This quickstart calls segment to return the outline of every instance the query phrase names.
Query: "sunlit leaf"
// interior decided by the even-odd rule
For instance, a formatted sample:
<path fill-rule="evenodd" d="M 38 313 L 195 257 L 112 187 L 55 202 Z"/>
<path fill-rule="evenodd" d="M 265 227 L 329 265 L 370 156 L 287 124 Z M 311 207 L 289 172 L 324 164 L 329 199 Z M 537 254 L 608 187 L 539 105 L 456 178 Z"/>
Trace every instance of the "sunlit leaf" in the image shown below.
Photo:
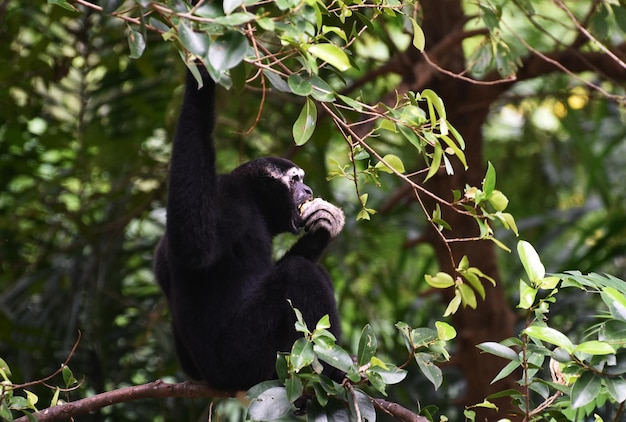
<path fill-rule="evenodd" d="M 519 241 L 517 247 L 518 254 L 531 283 L 537 283 L 545 277 L 545 269 L 537 253 L 531 244 L 525 241 Z"/>
<path fill-rule="evenodd" d="M 615 354 L 616 350 L 609 344 L 605 342 L 593 340 L 585 342 L 579 344 L 575 347 L 574 352 L 579 352 L 586 353 L 592 355 L 602 355 Z"/>
<path fill-rule="evenodd" d="M 557 330 L 550 327 L 536 326 L 530 326 L 525 329 L 524 333 L 534 338 L 545 341 L 549 343 L 553 344 L 562 348 L 571 354 L 574 352 L 574 346 L 567 336 Z"/>
<path fill-rule="evenodd" d="M 436 321 L 435 324 L 437 331 L 439 339 L 446 341 L 452 340 L 456 337 L 457 333 L 454 327 L 447 323 L 442 321 Z"/>
<path fill-rule="evenodd" d="M 488 162 L 488 165 L 485 177 L 482 184 L 483 190 L 486 196 L 489 197 L 494 190 L 496 183 L 496 174 L 495 169 L 491 163 L 492 162 Z"/>
<path fill-rule="evenodd" d="M 518 307 L 522 309 L 529 309 L 533 306 L 535 299 L 536 295 L 538 291 L 537 289 L 527 284 L 527 283 L 520 279 L 519 284 L 519 302 Z"/>
<path fill-rule="evenodd" d="M 404 165 L 401 159 L 397 156 L 393 154 L 388 154 L 383 157 L 384 163 L 381 161 L 376 164 L 375 168 L 376 168 L 387 173 L 393 173 L 392 169 L 400 173 L 404 173 L 405 169 Z"/>
<path fill-rule="evenodd" d="M 341 48 L 333 44 L 327 43 L 315 44 L 309 47 L 308 52 L 314 56 L 326 62 L 327 62 L 341 71 L 345 71 L 351 68 L 351 64 L 347 55 Z"/>
<path fill-rule="evenodd" d="M 439 289 L 451 287 L 455 285 L 454 279 L 448 273 L 440 272 L 433 276 L 426 274 L 425 277 L 425 281 L 431 286 L 435 288 L 439 288 Z"/>
<path fill-rule="evenodd" d="M 424 33 L 422 29 L 413 18 L 410 18 L 413 30 L 413 46 L 420 51 L 420 52 L 424 50 L 425 46 L 425 37 Z"/>

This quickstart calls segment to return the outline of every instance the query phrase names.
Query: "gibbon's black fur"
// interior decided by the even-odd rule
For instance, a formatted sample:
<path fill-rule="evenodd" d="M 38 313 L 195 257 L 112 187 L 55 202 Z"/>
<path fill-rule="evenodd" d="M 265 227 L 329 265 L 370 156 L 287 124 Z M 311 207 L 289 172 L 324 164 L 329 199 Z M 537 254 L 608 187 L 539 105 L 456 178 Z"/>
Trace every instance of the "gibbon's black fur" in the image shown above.
<path fill-rule="evenodd" d="M 167 211 L 166 232 L 156 249 L 155 260 L 156 277 L 168 300 L 176 349 L 182 368 L 193 379 L 206 381 L 212 387 L 225 390 L 244 390 L 262 381 L 275 378 L 276 352 L 289 350 L 300 334 L 294 330 L 295 317 L 287 299 L 302 312 L 307 325 L 312 328 L 323 315 L 329 314 L 333 333 L 339 338 L 339 321 L 330 277 L 318 261 L 327 245 L 342 229 L 344 222 L 343 211 L 320 198 L 313 199 L 312 191 L 303 181 L 304 172 L 289 160 L 273 157 L 260 158 L 239 166 L 230 174 L 216 175 L 215 150 L 212 137 L 215 117 L 215 84 L 203 66 L 199 65 L 204 85 L 200 90 L 196 81 L 187 71 L 186 89 L 172 150 Z M 277 263 L 272 262 L 272 237 L 283 232 L 298 233 L 303 228 L 305 233 Z M 298 209 L 304 202 L 302 216 Z"/>

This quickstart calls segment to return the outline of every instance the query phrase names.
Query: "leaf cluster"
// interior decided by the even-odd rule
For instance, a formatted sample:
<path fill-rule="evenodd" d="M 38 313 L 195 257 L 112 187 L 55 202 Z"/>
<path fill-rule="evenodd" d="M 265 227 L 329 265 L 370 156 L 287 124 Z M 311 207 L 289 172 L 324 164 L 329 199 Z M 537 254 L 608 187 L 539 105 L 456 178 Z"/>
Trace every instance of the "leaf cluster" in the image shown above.
<path fill-rule="evenodd" d="M 336 337 L 328 330 L 330 326 L 328 316 L 323 316 L 312 331 L 306 325 L 299 310 L 294 308 L 297 321 L 294 327 L 304 335 L 296 341 L 289 353 L 279 353 L 276 365 L 278 380 L 261 383 L 248 391 L 247 396 L 251 401 L 248 412 L 252 420 L 276 420 L 290 413 L 306 414 L 307 420 L 367 420 L 371 422 L 376 420 L 374 400 L 368 391 L 372 389 L 378 393 L 387 396 L 387 386 L 399 383 L 408 375 L 406 370 L 383 360 L 377 356 L 377 339 L 370 325 L 364 327 L 359 338 L 357 353 L 354 357 L 336 343 Z M 442 322 L 437 323 L 436 330 L 424 328 L 413 329 L 403 322 L 398 322 L 397 327 L 411 356 L 417 363 L 422 372 L 436 388 L 440 386 L 442 379 L 441 371 L 434 362 L 449 359 L 445 343 L 455 337 L 456 333 L 452 327 Z M 333 374 L 343 374 L 343 380 L 340 384 L 329 377 Z"/>
<path fill-rule="evenodd" d="M 535 249 L 527 242 L 521 240 L 518 244 L 518 252 L 528 278 L 520 280 L 520 299 L 518 307 L 528 312 L 528 322 L 520 337 L 507 339 L 498 343 L 491 342 L 483 343 L 477 346 L 482 350 L 510 361 L 491 382 L 495 382 L 521 369 L 523 377 L 518 381 L 524 391 L 505 391 L 499 395 L 510 395 L 519 405 L 520 413 L 525 415 L 526 420 L 544 420 L 547 416 L 569 420 L 584 420 L 608 404 L 624 403 L 626 399 L 626 293 L 626 282 L 613 276 L 594 274 L 583 275 L 579 272 L 546 275 L 544 267 Z M 556 302 L 558 293 L 566 288 L 575 288 L 600 297 L 605 307 L 589 328 L 587 338 L 579 342 L 548 324 L 550 305 Z M 547 365 L 552 379 L 547 381 L 542 371 Z M 531 393 L 540 398 L 540 404 L 533 403 Z M 597 414 L 595 420 L 603 420 Z M 621 405 L 616 412 L 621 413 Z"/>

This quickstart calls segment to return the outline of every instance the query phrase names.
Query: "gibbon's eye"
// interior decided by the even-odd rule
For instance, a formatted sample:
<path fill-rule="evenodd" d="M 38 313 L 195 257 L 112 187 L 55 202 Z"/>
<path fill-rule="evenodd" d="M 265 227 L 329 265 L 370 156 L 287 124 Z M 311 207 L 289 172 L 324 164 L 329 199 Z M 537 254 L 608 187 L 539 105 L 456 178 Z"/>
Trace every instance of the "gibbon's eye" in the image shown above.
<path fill-rule="evenodd" d="M 295 183 L 299 181 L 300 181 L 300 176 L 298 175 L 293 175 L 291 179 L 291 183 Z"/>

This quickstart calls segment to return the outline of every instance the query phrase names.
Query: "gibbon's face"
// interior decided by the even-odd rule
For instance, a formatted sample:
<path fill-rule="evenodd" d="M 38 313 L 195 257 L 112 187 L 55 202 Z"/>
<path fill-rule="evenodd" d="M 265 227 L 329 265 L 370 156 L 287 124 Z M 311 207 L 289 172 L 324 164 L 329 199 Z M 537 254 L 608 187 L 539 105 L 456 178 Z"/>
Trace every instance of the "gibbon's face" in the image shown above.
<path fill-rule="evenodd" d="M 282 183 L 288 189 L 291 200 L 291 214 L 289 231 L 296 235 L 304 224 L 300 214 L 300 206 L 313 198 L 313 193 L 311 188 L 303 182 L 305 173 L 302 169 L 296 166 L 294 166 L 284 171 L 279 170 L 270 172 L 271 176 Z"/>
<path fill-rule="evenodd" d="M 305 172 L 289 160 L 276 157 L 264 157 L 245 163 L 234 170 L 232 174 L 238 177 L 244 177 L 252 188 L 257 200 L 269 222 L 271 231 L 275 234 L 283 232 L 290 232 L 297 235 L 304 225 L 299 210 L 300 206 L 313 198 L 312 189 L 303 182 Z"/>

